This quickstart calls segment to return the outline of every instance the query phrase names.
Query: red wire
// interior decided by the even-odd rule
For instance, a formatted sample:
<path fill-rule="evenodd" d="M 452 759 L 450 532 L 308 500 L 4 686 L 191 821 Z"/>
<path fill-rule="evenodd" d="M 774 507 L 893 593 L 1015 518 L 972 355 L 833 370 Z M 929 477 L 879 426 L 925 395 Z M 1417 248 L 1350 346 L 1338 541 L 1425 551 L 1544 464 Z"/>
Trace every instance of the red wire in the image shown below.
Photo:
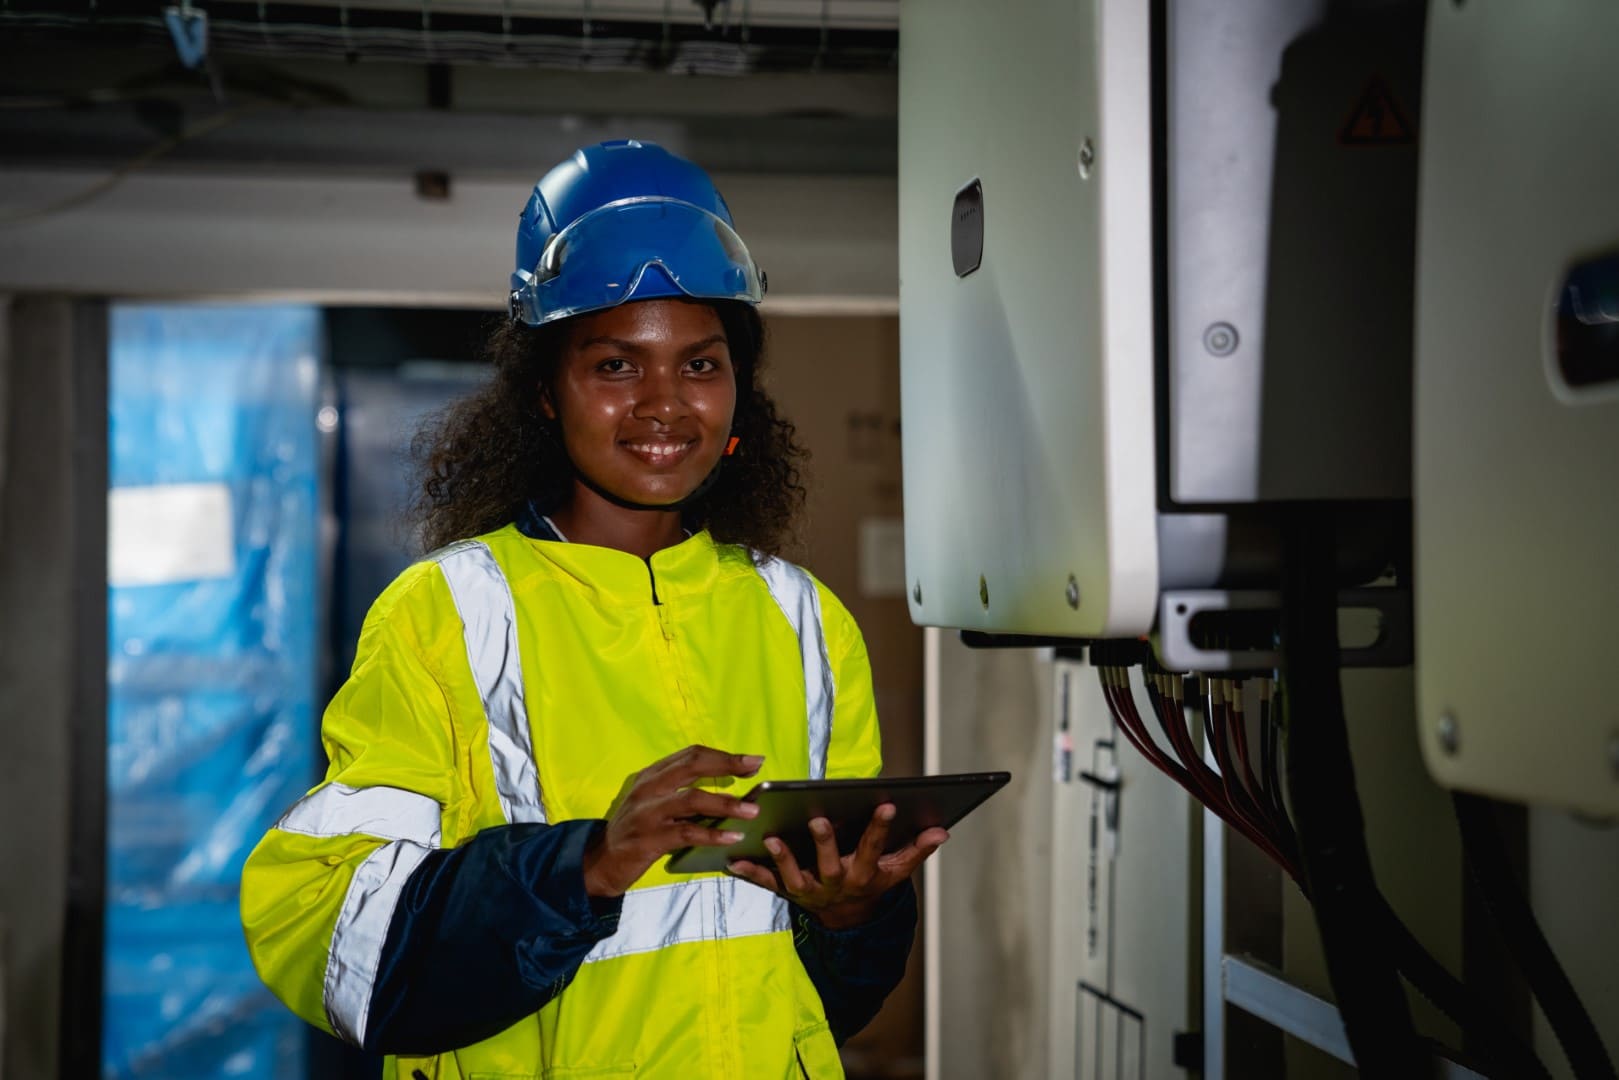
<path fill-rule="evenodd" d="M 1256 830 L 1265 834 L 1280 851 L 1282 844 L 1276 828 L 1276 824 L 1243 787 L 1242 781 L 1232 757 L 1231 747 L 1227 740 L 1235 718 L 1240 715 L 1225 703 L 1213 705 L 1215 737 L 1214 753 L 1221 769 L 1221 774 L 1227 795 L 1236 811 Z"/>
<path fill-rule="evenodd" d="M 1228 802 L 1219 777 L 1197 754 L 1184 727 L 1184 719 L 1168 715 L 1175 708 L 1172 696 L 1153 694 L 1149 686 L 1149 696 L 1154 698 L 1155 712 L 1159 721 L 1181 761 L 1181 768 L 1160 752 L 1150 753 L 1133 738 L 1132 743 L 1156 766 L 1166 773 L 1196 799 L 1251 842 L 1298 881 L 1300 876 L 1293 860 L 1282 853 L 1278 841 L 1271 837 L 1266 829 L 1249 821 Z M 1129 729 L 1158 751 L 1156 743 L 1147 735 L 1135 707 L 1133 694 L 1122 687 L 1111 687 L 1108 698 L 1122 729 Z M 1119 705 L 1124 705 L 1135 727 L 1117 710 Z M 1129 669 L 1122 669 L 1127 680 Z"/>
<path fill-rule="evenodd" d="M 1218 794 L 1215 803 L 1205 802 L 1237 831 L 1246 837 L 1296 879 L 1300 876 L 1295 861 L 1283 850 L 1285 843 L 1264 819 L 1254 814 L 1245 804 L 1240 792 L 1235 789 L 1228 791 L 1225 776 L 1209 767 L 1198 754 L 1185 729 L 1181 717 L 1169 715 L 1175 707 L 1172 701 L 1164 706 L 1167 733 L 1176 743 L 1178 753 L 1185 759 L 1196 761 L 1206 782 Z M 1223 709 L 1215 709 L 1214 725 L 1222 743 L 1224 738 L 1225 716 Z M 1229 756 L 1216 745 L 1216 758 L 1225 774 L 1231 773 Z"/>
<path fill-rule="evenodd" d="M 1133 694 L 1124 687 L 1103 683 L 1116 721 L 1136 748 L 1148 761 L 1173 778 L 1196 797 L 1196 793 L 1189 785 L 1189 779 L 1185 771 L 1164 754 L 1146 731 L 1134 704 Z M 1115 676 L 1128 680 L 1128 669 L 1113 668 Z"/>
<path fill-rule="evenodd" d="M 1249 806 L 1253 814 L 1269 822 L 1272 834 L 1284 851 L 1291 848 L 1291 823 L 1277 809 L 1262 788 L 1252 766 L 1248 745 L 1245 715 L 1241 709 L 1243 688 L 1241 681 L 1233 682 L 1230 724 L 1236 755 L 1240 762 L 1247 792 Z"/>
<path fill-rule="evenodd" d="M 1240 707 L 1243 691 L 1243 685 L 1240 680 L 1232 683 L 1233 696 L 1231 729 L 1236 756 L 1241 765 L 1246 787 L 1251 796 L 1257 804 L 1260 787 L 1251 763 L 1247 735 L 1245 714 Z"/>

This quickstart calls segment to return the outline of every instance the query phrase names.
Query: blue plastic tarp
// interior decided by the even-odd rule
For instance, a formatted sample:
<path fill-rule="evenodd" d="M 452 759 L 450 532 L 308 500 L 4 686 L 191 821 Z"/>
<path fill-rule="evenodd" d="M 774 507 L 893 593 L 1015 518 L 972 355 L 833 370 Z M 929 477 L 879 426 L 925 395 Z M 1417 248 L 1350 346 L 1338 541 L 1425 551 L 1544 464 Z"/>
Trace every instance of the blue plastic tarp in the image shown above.
<path fill-rule="evenodd" d="M 318 480 L 320 461 L 317 427 L 323 343 L 321 313 L 310 307 L 128 304 L 112 308 L 110 344 L 110 475 L 108 841 L 103 1068 L 104 1077 L 290 1078 L 303 1076 L 304 1029 L 259 983 L 243 943 L 237 904 L 241 866 L 258 837 L 312 784 L 316 767 Z"/>

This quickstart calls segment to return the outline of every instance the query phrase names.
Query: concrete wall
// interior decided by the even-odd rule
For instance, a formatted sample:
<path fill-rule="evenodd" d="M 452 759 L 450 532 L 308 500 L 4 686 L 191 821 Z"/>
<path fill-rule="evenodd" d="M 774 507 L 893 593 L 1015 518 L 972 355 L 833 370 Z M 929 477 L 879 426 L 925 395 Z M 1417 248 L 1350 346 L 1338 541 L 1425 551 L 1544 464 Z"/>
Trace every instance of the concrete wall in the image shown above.
<path fill-rule="evenodd" d="M 389 178 L 361 176 L 142 172 L 79 206 L 7 225 L 0 255 L 0 290 L 66 292 L 120 297 L 255 296 L 343 302 L 504 307 L 517 219 L 536 178 L 458 178 L 447 200 L 421 200 L 408 176 Z M 897 309 L 897 184 L 893 177 L 717 176 L 754 257 L 770 276 L 766 313 Z M 103 180 L 103 174 L 82 170 L 0 169 L 0 220 L 54 204 Z"/>
<path fill-rule="evenodd" d="M 70 810 L 86 782 L 100 783 L 101 748 L 79 744 L 75 718 L 97 720 L 104 707 L 105 477 L 104 321 L 97 327 L 98 311 L 57 299 L 30 299 L 10 304 L 9 334 L 0 334 L 0 411 L 5 469 L 0 487 L 0 712 L 0 865 L 0 926 L 4 932 L 4 1075 L 26 1080 L 56 1076 L 65 926 L 72 924 L 99 933 L 100 907 L 70 906 L 69 878 L 75 854 L 98 864 L 99 850 L 76 840 Z M 99 935 L 90 956 L 99 972 Z M 91 807 L 99 806 L 99 791 L 90 791 Z"/>
<path fill-rule="evenodd" d="M 930 770 L 945 772 L 1009 770 L 1013 781 L 954 831 L 927 880 L 929 912 L 938 912 L 930 937 L 929 1078 L 935 1080 L 1046 1080 L 1047 1069 L 1051 950 L 1052 806 L 1054 788 L 1047 723 L 1052 707 L 1051 663 L 1033 650 L 975 651 L 962 647 L 953 631 L 929 631 L 927 640 L 935 710 L 929 718 Z"/>

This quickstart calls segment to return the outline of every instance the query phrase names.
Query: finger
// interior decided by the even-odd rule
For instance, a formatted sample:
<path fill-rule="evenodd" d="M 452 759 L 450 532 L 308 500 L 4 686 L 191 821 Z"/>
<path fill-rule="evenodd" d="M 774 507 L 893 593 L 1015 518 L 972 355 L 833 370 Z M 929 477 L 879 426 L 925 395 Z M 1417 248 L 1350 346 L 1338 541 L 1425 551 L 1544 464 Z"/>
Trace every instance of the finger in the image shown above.
<path fill-rule="evenodd" d="M 884 853 L 891 824 L 898 812 L 892 804 L 885 803 L 879 806 L 874 813 L 857 846 L 848 875 L 850 879 L 865 882 L 873 876 L 877 869 L 879 860 Z"/>
<path fill-rule="evenodd" d="M 736 754 L 701 745 L 692 745 L 652 765 L 642 776 L 642 782 L 652 784 L 656 790 L 671 790 L 682 787 L 700 778 L 730 776 L 745 777 L 754 775 L 763 764 L 763 756 Z"/>
<path fill-rule="evenodd" d="M 835 887 L 841 884 L 844 877 L 844 867 L 841 854 L 838 849 L 836 834 L 827 818 L 818 817 L 811 820 L 810 829 L 815 841 L 818 877 L 823 885 Z"/>
<path fill-rule="evenodd" d="M 884 877 L 891 877 L 895 882 L 910 875 L 950 838 L 946 830 L 936 827 L 925 830 L 909 845 L 897 851 L 882 857 L 879 861 L 879 868 Z"/>
<path fill-rule="evenodd" d="M 774 893 L 780 892 L 781 887 L 776 877 L 768 868 L 746 860 L 738 860 L 728 864 L 727 871 L 733 875 Z"/>
<path fill-rule="evenodd" d="M 728 818 L 753 819 L 760 813 L 757 803 L 747 802 L 735 797 L 693 788 L 685 788 L 670 796 L 663 806 L 671 818 L 699 817 L 724 819 Z"/>
<path fill-rule="evenodd" d="M 765 840 L 765 844 L 773 859 L 784 890 L 790 895 L 802 895 L 811 892 L 815 885 L 801 870 L 794 855 L 786 844 L 778 838 L 770 837 Z"/>
<path fill-rule="evenodd" d="M 659 850 L 666 853 L 697 846 L 726 847 L 740 842 L 743 838 L 743 833 L 730 830 L 720 830 L 692 822 L 674 822 L 660 832 Z"/>

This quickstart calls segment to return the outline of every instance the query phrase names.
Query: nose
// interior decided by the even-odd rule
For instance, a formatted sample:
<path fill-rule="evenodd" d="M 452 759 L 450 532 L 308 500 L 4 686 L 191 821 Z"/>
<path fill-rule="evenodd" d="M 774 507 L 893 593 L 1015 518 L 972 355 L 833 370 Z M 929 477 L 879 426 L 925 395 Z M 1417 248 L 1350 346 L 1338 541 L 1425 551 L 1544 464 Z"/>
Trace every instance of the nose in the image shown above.
<path fill-rule="evenodd" d="M 641 383 L 642 392 L 633 411 L 636 418 L 653 420 L 666 426 L 687 415 L 689 410 L 684 394 L 684 385 L 677 371 L 666 369 L 660 365 L 651 369 Z"/>

